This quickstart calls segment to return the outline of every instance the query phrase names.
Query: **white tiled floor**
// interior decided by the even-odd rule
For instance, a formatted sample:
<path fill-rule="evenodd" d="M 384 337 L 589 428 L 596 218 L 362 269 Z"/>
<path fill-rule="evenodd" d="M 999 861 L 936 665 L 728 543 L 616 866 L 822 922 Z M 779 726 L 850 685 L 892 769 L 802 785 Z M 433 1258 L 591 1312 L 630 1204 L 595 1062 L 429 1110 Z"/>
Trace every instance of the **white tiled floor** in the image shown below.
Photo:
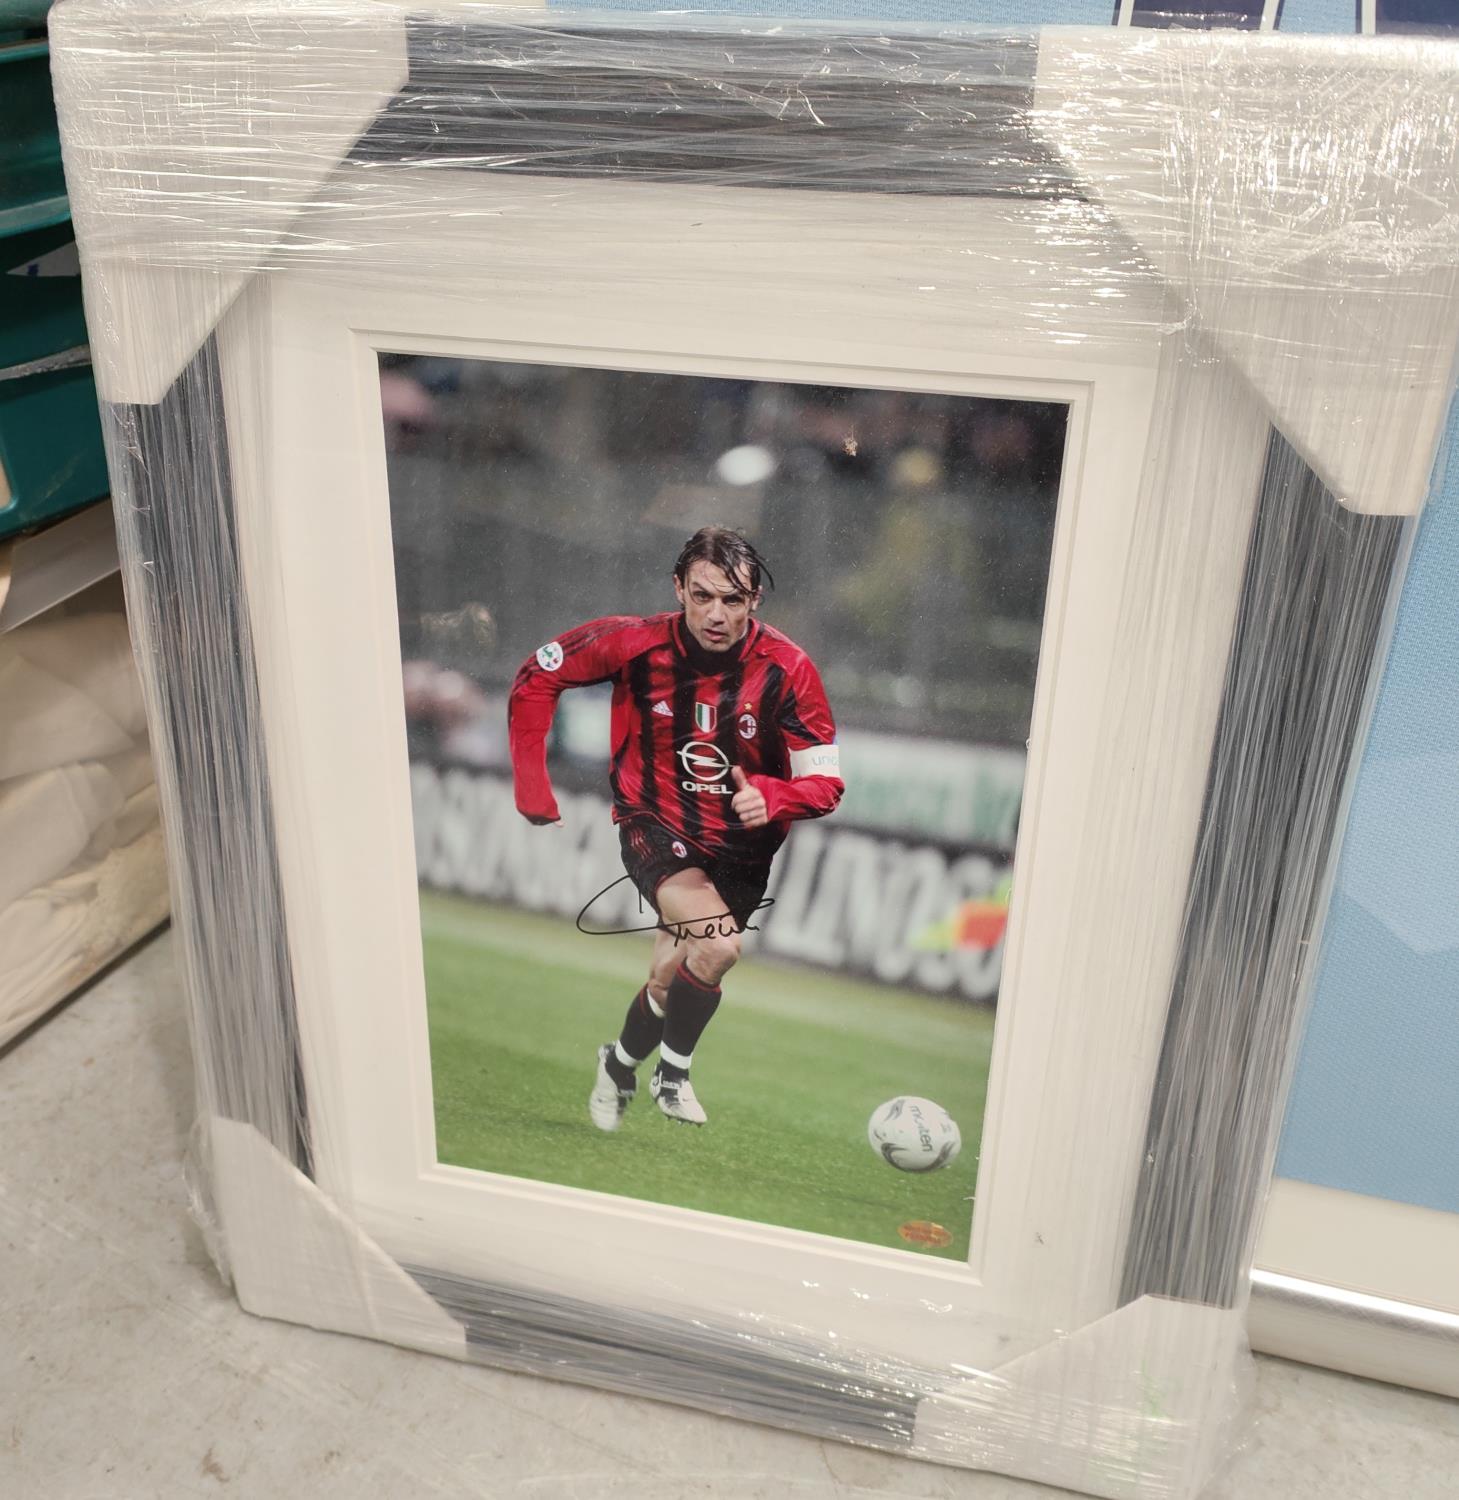
<path fill-rule="evenodd" d="M 148 946 L 0 1058 L 0 1495 L 18 1500 L 142 1500 L 146 1497 L 494 1497 L 546 1500 L 674 1500 L 693 1495 L 733 1500 L 1020 1500 L 1055 1492 L 993 1476 L 957 1472 L 575 1387 L 464 1366 L 371 1343 L 255 1319 L 241 1312 L 217 1276 L 190 1216 L 181 1158 L 192 1111 L 192 1079 L 170 935 Z M 1210 1500 L 1425 1500 L 1459 1495 L 1459 1404 L 1270 1360 L 1258 1361 L 1258 1415 Z"/>

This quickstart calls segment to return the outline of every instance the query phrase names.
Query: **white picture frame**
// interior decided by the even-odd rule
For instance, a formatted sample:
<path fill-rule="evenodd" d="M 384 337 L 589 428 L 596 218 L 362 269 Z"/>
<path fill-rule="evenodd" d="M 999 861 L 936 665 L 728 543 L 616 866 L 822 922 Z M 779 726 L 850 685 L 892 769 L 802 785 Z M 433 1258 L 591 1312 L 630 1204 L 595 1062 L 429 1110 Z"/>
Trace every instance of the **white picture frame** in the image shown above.
<path fill-rule="evenodd" d="M 1249 281 L 1223 301 L 1231 258 L 1181 241 L 1182 205 L 1156 154 L 1129 159 L 1092 129 L 1090 55 L 1115 56 L 1122 38 L 970 43 L 959 58 L 994 91 L 1010 88 L 1054 150 L 976 172 L 971 191 L 903 193 L 892 179 L 741 186 L 673 164 L 614 173 L 515 158 L 435 127 L 427 150 L 409 113 L 433 67 L 535 44 L 530 22 L 421 21 L 411 89 L 377 61 L 314 144 L 308 182 L 263 207 L 278 253 L 239 272 L 226 227 L 206 275 L 159 257 L 189 313 L 151 358 L 120 347 L 102 354 L 103 385 L 131 442 L 128 493 L 157 503 L 187 475 L 203 533 L 170 532 L 160 504 L 139 503 L 128 542 L 134 579 L 150 568 L 143 635 L 175 642 L 193 626 L 225 649 L 216 679 L 160 668 L 153 709 L 170 731 L 170 790 L 197 839 L 184 875 L 219 1215 L 244 1298 L 260 1310 L 512 1363 L 496 1333 L 507 1302 L 526 1343 L 561 1344 L 555 1372 L 613 1380 L 564 1323 L 563 1307 L 605 1316 L 630 1356 L 722 1350 L 754 1328 L 764 1384 L 806 1400 L 794 1424 L 1117 1493 L 1145 1412 L 1152 1346 L 1168 1361 L 1154 1388 L 1191 1419 L 1150 1482 L 1204 1472 L 1229 1386 L 1251 1229 L 1350 757 L 1447 383 L 1446 326 L 1427 343 L 1400 422 L 1358 428 L 1320 390 L 1311 381 L 1340 321 L 1313 287 Z M 733 373 L 1068 400 L 1071 419 L 981 1178 L 969 1272 L 873 1247 L 435 1165 L 424 1093 L 420 952 L 375 352 L 426 350 L 700 374 Z M 1122 53 L 1126 140 L 1206 133 L 1232 193 L 1253 192 L 1232 127 L 1166 77 L 1248 67 L 1268 98 L 1271 68 L 1231 38 L 1160 36 Z M 1283 784 L 1282 816 L 1309 839 L 1299 879 L 1263 848 L 1249 882 L 1272 881 L 1278 919 L 1243 933 L 1229 854 L 1259 842 L 1270 815 L 1240 802 L 1240 785 L 1268 776 Z M 712 27 L 686 25 L 672 44 L 632 28 L 544 32 L 547 81 L 560 46 L 602 62 L 647 47 L 670 72 L 713 67 Z M 1298 713 L 1314 689 L 1310 651 L 1346 706 L 1312 743 L 1248 754 L 1252 716 Z M 116 254 L 91 268 L 93 300 L 148 306 L 158 281 Z M 811 28 L 738 41 L 771 77 L 826 43 Z M 633 1367 L 636 1389 L 763 1413 L 751 1371 L 730 1398 Z M 1326 571 L 1335 613 L 1306 620 L 1282 567 L 1297 554 Z M 1030 1410 L 1089 1388 L 1053 1443 L 1031 1443 Z M 1236 238 L 1288 222 L 1286 202 L 1253 201 Z M 880 67 L 861 37 L 833 60 L 853 80 Z M 207 871 L 250 871 L 246 910 L 234 908 Z M 159 587 L 188 567 L 213 607 Z M 1251 973 L 1230 977 L 1218 959 L 1250 936 Z M 1238 1008 L 1232 1027 L 1208 1019 L 1225 985 Z M 1402 472 L 1381 480 L 1383 446 L 1403 448 Z M 947 74 L 932 66 L 901 81 L 914 91 Z M 309 1264 L 287 1257 L 308 1224 Z M 246 815 L 217 820 L 221 793 Z M 235 1076 L 238 1030 L 252 1052 Z M 1281 655 L 1293 629 L 1308 651 Z"/>
<path fill-rule="evenodd" d="M 1459 1224 L 1452 1213 L 1277 1176 L 1267 1198 L 1256 1253 L 1249 1323 L 1252 1346 L 1273 1354 L 1384 1381 L 1459 1397 L 1459 1306 L 1452 1269 L 1459 1244 Z"/>
<path fill-rule="evenodd" d="M 547 242 L 522 244 L 520 279 L 503 277 L 503 306 L 467 306 L 423 276 L 412 290 L 362 286 L 342 267 L 276 275 L 256 284 L 221 322 L 218 334 L 230 435 L 260 461 L 235 463 L 237 513 L 252 615 L 268 624 L 254 635 L 275 794 L 310 813 L 298 836 L 281 827 L 279 852 L 286 908 L 307 913 L 307 953 L 299 953 L 303 1055 L 320 1185 L 396 1259 L 486 1281 L 527 1272 L 510 1246 L 529 1242 L 540 1283 L 585 1300 L 667 1308 L 681 1288 L 684 1315 L 752 1306 L 794 1324 L 806 1279 L 842 1306 L 841 1335 L 884 1358 L 990 1364 L 1053 1327 L 1079 1326 L 1116 1309 L 1124 1258 L 1123 1226 L 1105 1208 L 1132 1195 L 1147 1119 L 1143 1100 L 1109 1114 L 1106 1142 L 1073 1181 L 1063 1158 L 1038 1161 L 1044 1132 L 1074 1141 L 1080 1126 L 1057 1117 L 1037 1083 L 1044 1072 L 1091 1070 L 1114 1098 L 1128 1081 L 1132 1046 L 1153 1073 L 1167 1002 L 1158 978 L 1144 997 L 1123 994 L 1123 1015 L 1088 1015 L 1088 1029 L 1068 1025 L 1058 986 L 1063 950 L 1046 935 L 1094 872 L 1066 837 L 1091 793 L 1085 744 L 1097 735 L 1111 657 L 1155 398 L 1162 340 L 1095 312 L 1087 332 L 1097 352 L 1029 353 L 980 306 L 928 326 L 900 346 L 846 338 L 839 289 L 886 304 L 883 328 L 910 316 L 919 295 L 905 263 L 878 271 L 876 250 L 853 249 L 835 264 L 819 196 L 780 192 L 772 206 L 789 239 L 748 252 L 736 231 L 745 192 L 601 184 L 574 195 L 586 224 L 620 221 L 627 236 L 676 249 L 678 280 L 669 288 L 651 263 L 606 312 L 596 285 L 566 289 Z M 996 1043 L 983 1169 L 991 1194 L 974 1218 L 974 1263 L 996 1282 L 893 1251 L 555 1186 L 436 1165 L 416 880 L 377 357 L 382 350 L 912 389 L 1069 402 L 1065 492 L 1056 538 L 1004 986 L 1017 1020 Z M 1244 505 L 1253 504 L 1267 424 L 1254 405 L 1230 415 L 1251 448 Z M 792 283 L 817 266 L 827 294 L 795 308 L 766 293 L 777 268 Z M 540 194 L 542 233 L 576 237 L 544 183 L 516 186 L 519 209 Z M 446 189 L 455 211 L 471 213 L 491 189 L 465 172 Z M 862 206 L 868 244 L 876 245 L 901 205 L 874 198 Z M 982 231 L 1006 250 L 1017 225 L 1007 211 L 989 215 Z M 976 244 L 975 214 L 955 203 L 957 243 Z M 428 212 L 402 235 L 401 260 L 416 259 Z M 702 260 L 679 244 L 686 223 L 705 225 Z M 721 1268 L 710 1297 L 695 1274 L 711 1260 Z M 443 193 L 438 172 L 413 184 L 432 202 Z M 1031 1275 L 1024 1247 L 1041 1240 L 1044 1252 Z M 590 1269 L 580 1263 L 585 1239 L 599 1247 Z M 1200 747 L 1191 781 L 1199 786 L 1208 752 Z M 1015 259 L 1037 253 L 1031 227 Z M 1154 285 L 1143 321 L 1155 329 Z"/>

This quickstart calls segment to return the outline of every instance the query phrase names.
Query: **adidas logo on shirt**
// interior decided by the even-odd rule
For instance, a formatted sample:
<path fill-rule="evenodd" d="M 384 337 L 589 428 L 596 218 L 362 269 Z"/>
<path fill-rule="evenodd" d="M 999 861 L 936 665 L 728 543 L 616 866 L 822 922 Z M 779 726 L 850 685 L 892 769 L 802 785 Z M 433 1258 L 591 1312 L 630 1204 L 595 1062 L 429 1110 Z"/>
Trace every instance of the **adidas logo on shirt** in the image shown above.
<path fill-rule="evenodd" d="M 664 700 L 660 700 L 653 707 L 652 712 L 655 714 L 668 717 L 672 717 L 672 711 Z"/>

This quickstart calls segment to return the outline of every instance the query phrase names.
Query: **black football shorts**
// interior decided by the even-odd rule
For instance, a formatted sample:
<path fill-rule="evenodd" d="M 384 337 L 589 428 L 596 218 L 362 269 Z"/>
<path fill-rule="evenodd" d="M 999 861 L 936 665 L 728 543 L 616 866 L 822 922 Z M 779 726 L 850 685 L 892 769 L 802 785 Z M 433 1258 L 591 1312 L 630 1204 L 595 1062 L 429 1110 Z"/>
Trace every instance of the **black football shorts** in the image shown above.
<path fill-rule="evenodd" d="M 658 912 L 656 891 L 665 878 L 685 868 L 703 869 L 725 902 L 726 910 L 741 931 L 750 923 L 768 885 L 771 869 L 770 860 L 747 862 L 712 856 L 683 840 L 651 816 L 635 816 L 619 823 L 620 846 L 624 868 L 646 901 Z"/>

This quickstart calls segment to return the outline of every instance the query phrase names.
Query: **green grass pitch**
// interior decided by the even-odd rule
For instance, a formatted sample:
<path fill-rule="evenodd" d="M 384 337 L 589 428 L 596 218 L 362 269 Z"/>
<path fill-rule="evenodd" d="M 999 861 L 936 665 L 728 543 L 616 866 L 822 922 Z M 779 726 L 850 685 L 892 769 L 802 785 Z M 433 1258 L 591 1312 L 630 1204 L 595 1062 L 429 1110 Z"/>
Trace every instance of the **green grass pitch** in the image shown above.
<path fill-rule="evenodd" d="M 617 1194 L 965 1261 L 993 1027 L 991 1011 L 840 976 L 745 958 L 727 978 L 723 1003 L 695 1054 L 694 1085 L 711 1118 L 701 1130 L 662 1119 L 647 1093 L 647 1068 L 641 1069 L 640 1093 L 618 1133 L 604 1134 L 590 1126 L 586 1108 L 598 1044 L 615 1036 L 628 1003 L 647 974 L 647 937 L 588 938 L 563 921 L 423 891 L 422 914 L 438 1156 L 444 1163 Z M 871 1151 L 865 1125 L 874 1106 L 898 1094 L 919 1094 L 941 1103 L 960 1124 L 964 1148 L 955 1164 L 928 1174 L 899 1173 Z M 899 1225 L 920 1219 L 943 1225 L 954 1237 L 944 1250 L 913 1249 L 898 1234 Z"/>

